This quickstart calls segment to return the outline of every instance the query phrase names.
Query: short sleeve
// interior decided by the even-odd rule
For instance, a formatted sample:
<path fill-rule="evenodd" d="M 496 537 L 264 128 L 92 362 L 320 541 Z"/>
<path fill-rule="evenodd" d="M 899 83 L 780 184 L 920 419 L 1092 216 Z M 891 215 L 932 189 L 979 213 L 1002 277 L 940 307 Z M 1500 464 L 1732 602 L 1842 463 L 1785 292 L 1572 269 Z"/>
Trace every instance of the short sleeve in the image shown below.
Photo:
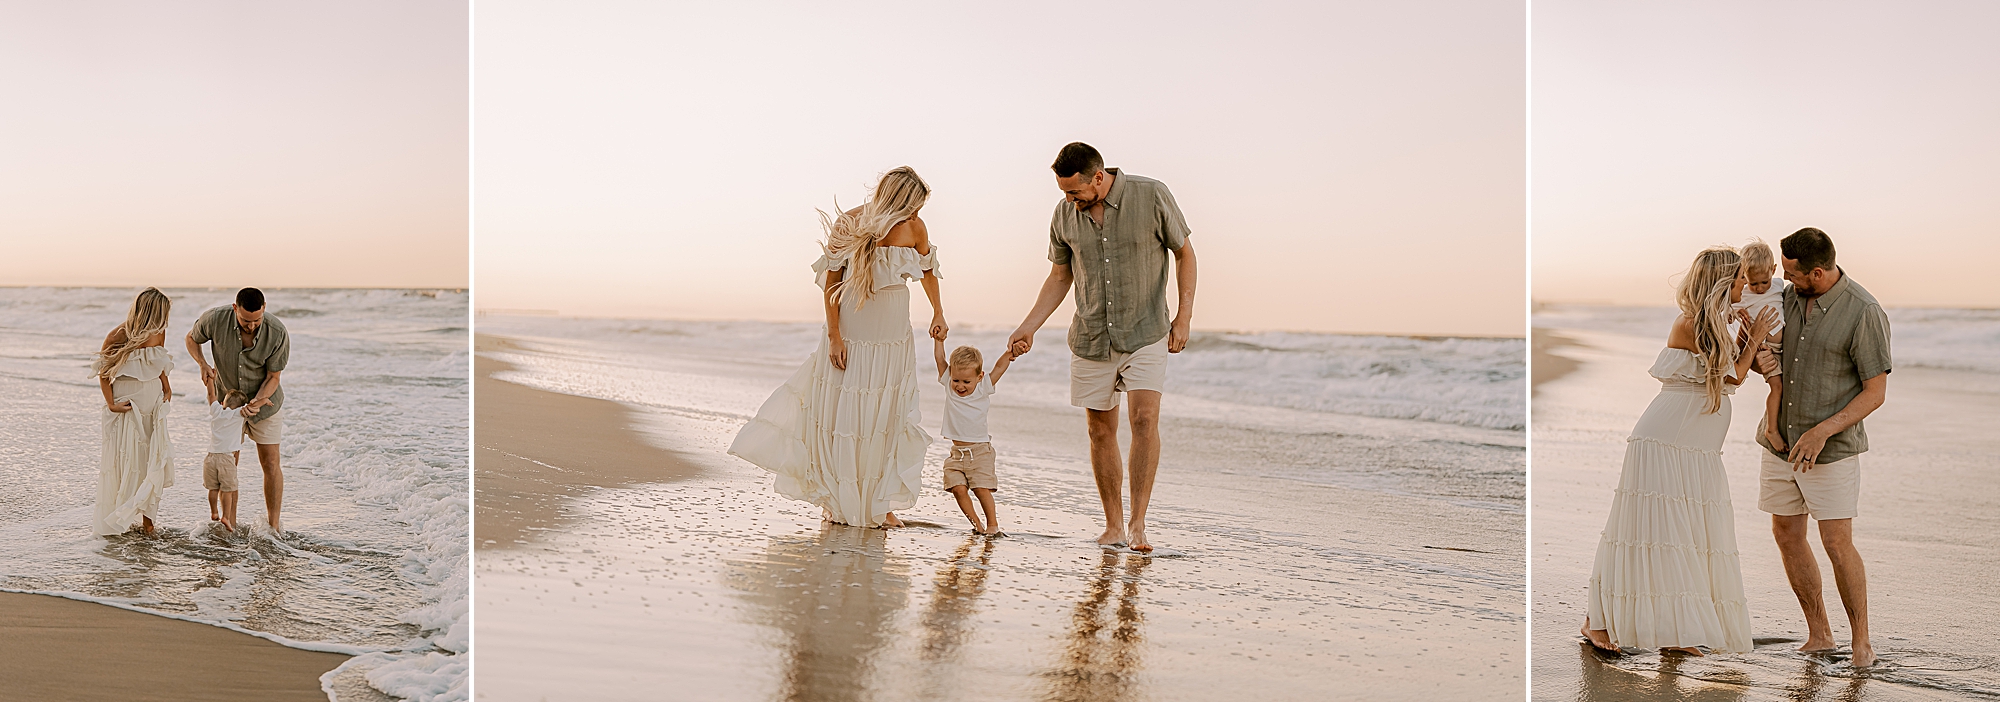
<path fill-rule="evenodd" d="M 842 270 L 847 267 L 847 258 L 835 259 L 828 255 L 822 255 L 812 266 L 815 276 L 815 284 L 823 289 L 827 286 L 828 272 L 836 270 Z"/>
<path fill-rule="evenodd" d="M 190 337 L 196 345 L 205 343 L 215 338 L 214 324 L 219 316 L 217 312 L 226 308 L 218 308 L 204 313 L 200 316 L 190 333 Z"/>
<path fill-rule="evenodd" d="M 1070 246 L 1063 239 L 1060 233 L 1061 222 L 1064 215 L 1063 208 L 1067 203 L 1059 203 L 1052 217 L 1050 225 L 1050 244 L 1048 258 L 1055 265 L 1067 265 L 1071 262 L 1072 254 Z"/>
<path fill-rule="evenodd" d="M 1188 228 L 1183 215 L 1168 188 L 1163 184 L 1159 184 L 1155 191 L 1158 215 L 1160 219 L 1159 228 L 1162 244 L 1170 250 L 1178 251 L 1185 245 L 1187 238 L 1191 233 Z"/>
<path fill-rule="evenodd" d="M 286 368 L 289 358 L 289 332 L 280 327 L 272 331 L 277 331 L 276 338 L 276 347 L 266 361 L 265 372 L 282 372 Z"/>
<path fill-rule="evenodd" d="M 1864 382 L 1877 376 L 1891 371 L 1890 330 L 1886 315 L 1878 304 L 1870 304 L 1862 310 L 1848 350 L 1858 376 Z"/>

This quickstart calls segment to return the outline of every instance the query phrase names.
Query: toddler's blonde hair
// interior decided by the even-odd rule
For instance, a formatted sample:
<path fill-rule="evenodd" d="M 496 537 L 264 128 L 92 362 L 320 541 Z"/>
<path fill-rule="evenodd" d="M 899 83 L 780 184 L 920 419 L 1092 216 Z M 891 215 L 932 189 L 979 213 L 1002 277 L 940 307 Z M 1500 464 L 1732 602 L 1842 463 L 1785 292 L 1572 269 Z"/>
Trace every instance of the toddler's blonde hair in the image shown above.
<path fill-rule="evenodd" d="M 948 364 L 951 368 L 964 368 L 969 367 L 983 372 L 983 358 L 979 351 L 971 346 L 960 346 L 952 351 L 949 357 Z"/>
<path fill-rule="evenodd" d="M 1742 265 L 1752 272 L 1775 272 L 1776 263 L 1772 248 L 1758 237 L 1754 239 L 1742 249 Z M 1762 282 L 1753 278 L 1752 283 Z"/>

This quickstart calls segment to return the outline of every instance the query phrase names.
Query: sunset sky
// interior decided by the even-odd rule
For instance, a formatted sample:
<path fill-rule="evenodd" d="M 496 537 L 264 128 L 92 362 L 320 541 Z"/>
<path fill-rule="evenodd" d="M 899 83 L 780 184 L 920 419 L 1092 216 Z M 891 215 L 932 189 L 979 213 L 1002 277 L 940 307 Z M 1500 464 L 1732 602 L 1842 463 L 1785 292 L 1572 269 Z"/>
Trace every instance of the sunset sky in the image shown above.
<path fill-rule="evenodd" d="M 0 2 L 0 142 L 0 285 L 359 287 L 465 287 L 468 282 L 468 13 L 464 3 L 355 0 L 319 3 L 243 1 L 111 2 Z"/>
<path fill-rule="evenodd" d="M 1671 305 L 1673 282 L 1702 247 L 1713 244 L 1741 245 L 1755 235 L 1771 243 L 1803 226 L 1819 227 L 1835 241 L 1841 266 L 1887 306 L 2000 307 L 2000 291 L 1983 276 L 1962 274 L 1945 263 L 1991 261 L 2000 251 L 2000 44 L 1991 34 L 2000 24 L 2000 4 L 1981 1 L 1902 3 L 1818 2 L 1684 2 L 1616 3 L 1538 0 L 1534 5 L 1533 140 L 1534 297 L 1538 301 Z"/>
<path fill-rule="evenodd" d="M 575 315 L 812 320 L 821 316 L 810 270 L 821 234 L 814 209 L 857 205 L 879 172 L 912 165 L 935 189 L 923 215 L 940 250 L 945 307 L 954 324 L 1017 324 L 1046 276 L 1048 219 L 1060 196 L 1048 166 L 1063 143 L 1079 139 L 1099 147 L 1110 165 L 1167 182 L 1191 223 L 1201 267 L 1196 328 L 1497 335 L 1524 333 L 1525 17 L 1521 3 L 1478 1 L 1390 3 L 872 3 L 868 5 L 603 2 L 587 4 L 498 0 L 480 3 L 475 25 L 477 304 L 481 309 L 544 309 Z"/>

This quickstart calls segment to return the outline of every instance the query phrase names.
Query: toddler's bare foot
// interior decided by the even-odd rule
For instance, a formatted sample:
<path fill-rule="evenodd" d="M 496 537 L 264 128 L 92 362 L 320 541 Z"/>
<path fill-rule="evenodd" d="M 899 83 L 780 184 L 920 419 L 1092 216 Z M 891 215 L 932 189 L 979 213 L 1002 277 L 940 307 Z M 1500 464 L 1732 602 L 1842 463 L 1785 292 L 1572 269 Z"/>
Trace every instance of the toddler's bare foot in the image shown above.
<path fill-rule="evenodd" d="M 1786 451 L 1788 448 L 1782 434 L 1768 427 L 1765 431 L 1765 438 L 1773 450 L 1780 451 Z"/>
<path fill-rule="evenodd" d="M 219 519 L 225 530 L 232 533 L 236 530 L 235 525 L 232 520 Z"/>
<path fill-rule="evenodd" d="M 1853 657 L 1851 661 L 1854 668 L 1866 668 L 1874 665 L 1878 660 L 1873 652 L 1871 644 L 1864 642 L 1856 642 L 1853 647 Z"/>
<path fill-rule="evenodd" d="M 1129 546 L 1132 550 L 1144 553 L 1149 553 L 1153 550 L 1144 534 L 1144 520 L 1135 520 L 1128 525 Z"/>
<path fill-rule="evenodd" d="M 1670 652 L 1699 657 L 1704 655 L 1697 647 L 1669 647 L 1660 649 L 1664 653 Z"/>
<path fill-rule="evenodd" d="M 1116 527 L 1107 527 L 1103 534 L 1097 538 L 1096 543 L 1102 546 L 1110 546 L 1121 545 L 1125 543 L 1125 536 L 1123 530 Z"/>
<path fill-rule="evenodd" d="M 1589 628 L 1587 623 L 1580 631 L 1592 646 L 1599 649 L 1611 652 L 1621 652 L 1618 648 L 1612 644 L 1608 636 L 1608 631 L 1601 629 L 1594 630 Z"/>
<path fill-rule="evenodd" d="M 219 515 L 212 513 L 211 516 L 211 521 L 222 521 Z"/>

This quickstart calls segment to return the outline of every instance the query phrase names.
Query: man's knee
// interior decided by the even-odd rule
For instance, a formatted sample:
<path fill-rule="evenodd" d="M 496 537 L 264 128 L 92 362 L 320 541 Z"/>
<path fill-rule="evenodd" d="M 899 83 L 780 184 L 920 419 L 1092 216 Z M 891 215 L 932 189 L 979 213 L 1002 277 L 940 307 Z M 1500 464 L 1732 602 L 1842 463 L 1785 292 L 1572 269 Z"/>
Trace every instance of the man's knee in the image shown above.
<path fill-rule="evenodd" d="M 1117 430 L 1117 411 L 1087 410 L 1087 428 L 1089 436 L 1093 443 L 1116 440 Z"/>
<path fill-rule="evenodd" d="M 1840 519 L 1819 521 L 1819 528 L 1822 543 L 1826 549 L 1830 558 L 1839 558 L 1849 552 L 1853 551 L 1851 519 Z"/>
<path fill-rule="evenodd" d="M 1808 521 L 1806 515 L 1773 515 L 1772 522 L 1772 529 L 1775 539 L 1781 544 L 1804 544 L 1807 540 Z"/>

